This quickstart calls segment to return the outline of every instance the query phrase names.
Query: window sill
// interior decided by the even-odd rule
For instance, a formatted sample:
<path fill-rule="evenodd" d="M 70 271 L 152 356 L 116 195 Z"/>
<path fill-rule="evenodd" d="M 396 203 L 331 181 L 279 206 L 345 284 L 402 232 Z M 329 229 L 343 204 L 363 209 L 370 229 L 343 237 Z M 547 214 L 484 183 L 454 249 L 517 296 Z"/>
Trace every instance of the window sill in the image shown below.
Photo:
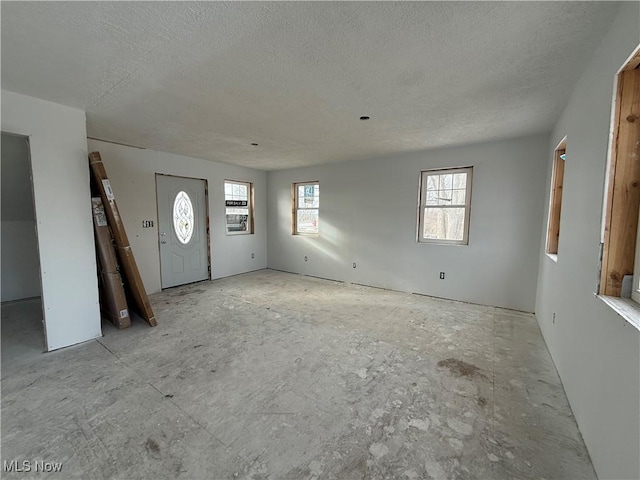
<path fill-rule="evenodd" d="M 558 258 L 557 254 L 547 253 L 546 252 L 546 256 L 556 263 L 557 263 L 558 259 Z"/>
<path fill-rule="evenodd" d="M 601 300 L 615 311 L 619 315 L 635 328 L 640 331 L 640 305 L 631 299 L 600 295 L 595 295 Z"/>
<path fill-rule="evenodd" d="M 432 241 L 418 240 L 417 244 L 430 245 L 452 246 L 460 246 L 465 247 L 469 245 L 467 241 L 467 243 L 441 241 L 435 240 Z"/>

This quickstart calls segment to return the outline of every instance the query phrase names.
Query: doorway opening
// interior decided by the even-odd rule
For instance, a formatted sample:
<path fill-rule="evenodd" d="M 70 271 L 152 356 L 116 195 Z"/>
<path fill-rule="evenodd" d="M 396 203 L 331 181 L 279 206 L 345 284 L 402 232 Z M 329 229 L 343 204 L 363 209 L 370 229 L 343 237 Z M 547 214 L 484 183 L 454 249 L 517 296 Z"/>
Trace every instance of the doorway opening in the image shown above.
<path fill-rule="evenodd" d="M 2 132 L 1 137 L 1 226 L 1 298 L 2 362 L 9 361 L 16 356 L 27 351 L 46 351 L 46 334 L 42 304 L 42 287 L 36 216 L 34 204 L 32 173 L 29 137 Z"/>
<path fill-rule="evenodd" d="M 210 279 L 211 273 L 207 180 L 202 179 L 161 174 L 156 174 L 156 183 L 158 222 L 158 240 L 160 260 L 161 285 L 163 289 Z"/>

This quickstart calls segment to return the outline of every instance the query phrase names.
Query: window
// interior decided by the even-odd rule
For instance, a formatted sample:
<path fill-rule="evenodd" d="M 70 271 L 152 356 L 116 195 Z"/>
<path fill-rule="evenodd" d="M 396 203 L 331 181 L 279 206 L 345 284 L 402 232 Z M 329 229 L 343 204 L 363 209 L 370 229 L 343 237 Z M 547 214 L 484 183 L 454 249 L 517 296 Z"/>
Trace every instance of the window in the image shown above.
<path fill-rule="evenodd" d="M 601 295 L 616 297 L 631 297 L 640 304 L 640 249 L 638 245 L 638 217 L 640 210 L 640 163 L 638 159 L 640 152 L 640 50 L 637 50 L 635 56 L 622 68 L 617 77 L 617 90 L 614 111 L 603 219 L 602 259 L 599 291 Z M 630 288 L 626 289 L 627 279 L 632 281 Z"/>
<path fill-rule="evenodd" d="M 224 182 L 225 196 L 225 207 L 226 231 L 227 235 L 250 234 L 254 233 L 253 206 L 253 184 L 245 182 L 227 180 Z"/>
<path fill-rule="evenodd" d="M 554 158 L 552 178 L 547 235 L 546 252 L 553 255 L 558 253 L 559 236 L 560 228 L 560 221 L 562 198 L 563 184 L 566 150 L 566 136 L 554 151 Z"/>
<path fill-rule="evenodd" d="M 187 244 L 192 237 L 194 228 L 194 214 L 193 205 L 189 196 L 186 192 L 181 191 L 175 196 L 173 207 L 173 220 L 174 228 L 177 238 L 183 244 Z"/>
<path fill-rule="evenodd" d="M 418 237 L 418 242 L 462 245 L 468 244 L 468 238 L 472 173 L 472 167 L 421 171 Z"/>
<path fill-rule="evenodd" d="M 293 235 L 317 235 L 319 232 L 319 182 L 307 182 L 305 183 L 293 183 Z"/>

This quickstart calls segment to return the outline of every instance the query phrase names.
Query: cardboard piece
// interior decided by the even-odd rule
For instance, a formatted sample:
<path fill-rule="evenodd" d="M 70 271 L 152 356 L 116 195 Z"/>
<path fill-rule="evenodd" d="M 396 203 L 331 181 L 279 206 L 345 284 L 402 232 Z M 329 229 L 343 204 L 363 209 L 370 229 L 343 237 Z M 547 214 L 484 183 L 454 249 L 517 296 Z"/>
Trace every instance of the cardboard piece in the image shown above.
<path fill-rule="evenodd" d="M 99 152 L 91 152 L 89 156 L 90 168 L 104 206 L 105 212 L 117 249 L 118 256 L 124 275 L 125 285 L 128 290 L 133 301 L 133 307 L 150 326 L 156 326 L 157 322 L 152 309 L 128 240 L 122 219 L 119 213 L 114 194 L 112 190 L 103 164 Z"/>
<path fill-rule="evenodd" d="M 100 197 L 92 197 L 92 205 L 94 225 L 94 232 L 100 269 L 105 272 L 114 273 L 118 271 L 117 259 L 111 233 L 107 223 L 106 215 L 104 211 L 104 207 Z"/>
<path fill-rule="evenodd" d="M 118 272 L 114 273 L 102 272 L 99 276 L 101 307 L 105 304 L 106 308 L 102 309 L 103 316 L 106 318 L 118 328 L 122 329 L 130 327 L 131 322 L 127 306 L 126 298 L 121 276 Z"/>
<path fill-rule="evenodd" d="M 125 293 L 116 258 L 116 254 L 101 197 L 92 197 L 92 203 L 94 231 L 98 261 L 100 296 L 100 305 L 103 316 L 120 329 L 126 328 L 131 325 Z"/>

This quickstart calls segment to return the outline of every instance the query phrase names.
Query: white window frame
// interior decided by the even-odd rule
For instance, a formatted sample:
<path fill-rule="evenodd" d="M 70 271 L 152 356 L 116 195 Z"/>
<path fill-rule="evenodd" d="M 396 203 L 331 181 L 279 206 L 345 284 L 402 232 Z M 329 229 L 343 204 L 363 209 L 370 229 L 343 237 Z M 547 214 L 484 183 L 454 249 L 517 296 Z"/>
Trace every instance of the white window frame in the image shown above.
<path fill-rule="evenodd" d="M 469 241 L 469 234 L 471 203 L 471 198 L 473 171 L 473 166 L 461 167 L 423 170 L 420 175 L 419 190 L 418 217 L 418 224 L 417 241 L 420 243 L 431 244 L 454 245 L 468 245 Z M 465 208 L 465 216 L 463 236 L 463 240 L 432 239 L 424 237 L 424 213 L 427 208 Z M 427 193 L 426 194 L 427 182 L 427 177 L 431 176 L 449 174 L 458 174 L 461 173 L 467 173 L 465 200 L 465 204 L 439 205 L 435 206 L 426 205 Z"/>
<path fill-rule="evenodd" d="M 305 182 L 297 182 L 292 184 L 292 234 L 302 236 L 318 236 L 320 231 L 320 227 L 319 216 L 320 210 L 319 203 L 317 208 L 302 208 L 298 207 L 298 187 L 308 185 L 313 185 L 319 187 L 319 181 L 307 181 Z M 318 209 L 318 219 L 317 232 L 313 233 L 307 232 L 302 232 L 298 231 L 297 214 L 299 210 L 315 210 Z M 319 201 L 319 194 L 318 196 L 318 203 Z"/>
<path fill-rule="evenodd" d="M 244 235 L 250 235 L 254 233 L 254 200 L 253 183 L 244 181 L 225 179 L 223 185 L 223 189 L 225 201 L 225 213 L 224 217 L 225 221 L 225 231 L 227 236 Z M 229 231 L 227 221 L 228 209 L 233 208 L 226 205 L 227 198 L 226 189 L 227 184 L 243 185 L 247 187 L 247 207 L 234 207 L 237 208 L 248 208 L 247 231 Z"/>

